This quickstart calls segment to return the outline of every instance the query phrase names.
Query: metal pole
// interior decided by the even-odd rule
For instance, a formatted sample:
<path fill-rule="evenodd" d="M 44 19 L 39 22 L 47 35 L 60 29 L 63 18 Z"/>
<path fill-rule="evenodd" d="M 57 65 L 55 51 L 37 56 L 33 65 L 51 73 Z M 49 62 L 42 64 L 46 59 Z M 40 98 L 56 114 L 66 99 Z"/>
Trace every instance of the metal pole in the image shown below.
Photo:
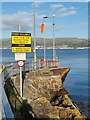
<path fill-rule="evenodd" d="M 55 25 L 54 20 L 55 15 L 53 15 L 53 60 L 55 60 L 55 38 L 54 29 Z"/>
<path fill-rule="evenodd" d="M 22 67 L 20 67 L 20 95 L 22 98 Z M 18 31 L 21 32 L 21 22 L 19 22 L 18 27 Z"/>
<path fill-rule="evenodd" d="M 44 67 L 46 67 L 46 41 L 44 36 Z"/>
<path fill-rule="evenodd" d="M 21 22 L 19 22 L 18 29 L 18 31 L 21 31 Z"/>
<path fill-rule="evenodd" d="M 23 92 L 22 92 L 23 91 L 23 85 L 22 85 L 22 81 L 24 80 L 22 79 L 23 73 L 25 72 L 25 66 L 24 66 L 24 69 L 22 74 L 22 67 L 20 67 L 20 96 L 23 97 Z M 19 26 L 18 26 L 19 32 L 21 32 L 21 22 L 19 22 Z M 24 64 L 25 65 L 25 64 Z"/>
<path fill-rule="evenodd" d="M 24 60 L 23 72 L 23 76 L 25 76 L 25 62 Z M 19 22 L 18 27 L 20 33 L 21 31 L 21 22 Z M 25 54 L 27 53 L 23 53 L 21 54 Z M 17 52 L 17 54 L 18 54 L 18 53 Z"/>
<path fill-rule="evenodd" d="M 55 31 L 54 33 L 55 27 L 54 29 L 55 25 L 54 20 L 55 15 L 53 13 L 53 53 L 52 57 L 54 58 L 51 59 L 55 60 Z M 44 17 L 42 18 L 51 18 L 46 16 Z"/>
<path fill-rule="evenodd" d="M 44 65 L 46 68 L 46 44 L 45 35 L 44 38 Z M 42 18 L 44 18 L 45 19 L 49 17 L 46 16 Z"/>
<path fill-rule="evenodd" d="M 34 54 L 34 70 L 36 70 L 36 29 L 35 16 L 35 3 L 33 3 L 34 16 L 34 52 L 33 50 Z"/>
<path fill-rule="evenodd" d="M 22 89 L 22 67 L 20 67 L 20 92 L 21 98 L 23 96 Z"/>

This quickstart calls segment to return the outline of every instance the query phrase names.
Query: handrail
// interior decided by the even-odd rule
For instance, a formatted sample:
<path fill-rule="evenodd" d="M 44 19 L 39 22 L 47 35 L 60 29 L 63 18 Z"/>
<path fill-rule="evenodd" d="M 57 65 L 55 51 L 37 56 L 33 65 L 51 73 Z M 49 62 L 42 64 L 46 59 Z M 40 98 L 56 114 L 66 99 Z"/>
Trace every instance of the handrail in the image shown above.
<path fill-rule="evenodd" d="M 19 74 L 19 68 L 16 63 L 16 62 L 12 63 L 9 65 L 5 65 L 7 64 L 3 65 L 2 70 L 3 75 L 4 73 L 4 83 L 7 79 L 11 79 L 9 78 L 18 74 Z M 40 59 L 36 61 L 36 69 L 43 68 L 43 67 L 47 67 L 51 68 L 60 66 L 59 63 L 59 61 L 58 60 L 52 61 L 54 60 L 50 59 L 45 60 L 46 63 L 43 62 L 45 61 L 40 61 Z M 25 71 L 35 70 L 34 69 L 34 61 L 28 61 L 30 60 L 26 61 L 25 62 Z"/>
<path fill-rule="evenodd" d="M 9 118 L 13 120 L 14 120 L 14 115 L 12 111 L 9 103 L 7 98 L 6 94 L 2 85 L 2 77 L 0 73 L 0 93 L 1 91 L 0 98 L 0 120 L 2 119 L 6 119 Z"/>
<path fill-rule="evenodd" d="M 2 119 L 2 108 L 1 110 L 2 106 L 2 86 L 1 75 L 0 76 L 0 120 Z"/>
<path fill-rule="evenodd" d="M 5 117 L 8 118 L 12 118 L 12 120 L 14 119 L 14 115 L 12 111 L 9 103 L 4 89 L 4 85 L 5 81 L 9 80 L 10 78 L 18 74 L 19 74 L 19 68 L 16 63 L 15 61 L 14 63 L 10 63 L 10 65 L 8 64 L 2 65 L 2 67 L 0 69 L 0 74 L 1 72 L 0 79 L 1 85 L 0 89 L 2 86 L 2 91 L 3 97 L 1 94 L 0 99 L 1 100 L 2 98 L 2 103 L 0 100 L 0 105 L 4 106 L 3 107 L 4 114 L 3 115 L 4 119 Z M 46 60 L 46 64 L 45 65 L 43 60 L 43 65 L 40 61 L 40 60 L 41 59 L 37 60 L 36 65 L 37 69 L 45 67 L 51 67 L 49 68 L 54 67 L 56 66 L 53 66 L 54 62 L 54 61 L 50 60 L 52 59 Z M 30 71 L 34 70 L 34 61 L 25 61 L 25 71 L 29 71 L 32 70 Z M 0 116 L 1 117 L 2 117 L 2 113 Z M 59 60 L 55 61 L 56 62 L 59 62 L 57 61 Z M 0 113 L 2 112 L 1 110 Z M 57 65 L 56 67 L 58 67 Z M 45 66 L 46 65 L 48 66 Z"/>
<path fill-rule="evenodd" d="M 7 98 L 6 94 L 4 90 L 4 88 L 2 88 L 2 95 L 3 93 L 2 100 L 3 98 L 2 103 L 4 110 L 6 116 L 5 117 L 6 119 L 10 119 L 14 120 L 14 115 L 11 108 Z"/>

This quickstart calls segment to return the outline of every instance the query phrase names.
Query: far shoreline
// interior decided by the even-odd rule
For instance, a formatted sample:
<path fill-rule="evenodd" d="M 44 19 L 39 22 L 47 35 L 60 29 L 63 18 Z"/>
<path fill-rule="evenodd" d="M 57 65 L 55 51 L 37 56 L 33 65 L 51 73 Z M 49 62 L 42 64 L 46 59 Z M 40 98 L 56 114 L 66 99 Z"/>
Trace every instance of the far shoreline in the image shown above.
<path fill-rule="evenodd" d="M 86 50 L 90 49 L 90 47 L 79 47 L 77 48 L 55 48 L 55 50 L 60 50 L 58 49 L 63 50 L 83 50 L 88 49 Z M 0 48 L 0 50 L 11 50 L 11 48 Z M 43 50 L 45 48 L 36 48 L 36 50 Z M 50 49 L 51 50 L 54 48 L 46 48 L 48 51 Z"/>

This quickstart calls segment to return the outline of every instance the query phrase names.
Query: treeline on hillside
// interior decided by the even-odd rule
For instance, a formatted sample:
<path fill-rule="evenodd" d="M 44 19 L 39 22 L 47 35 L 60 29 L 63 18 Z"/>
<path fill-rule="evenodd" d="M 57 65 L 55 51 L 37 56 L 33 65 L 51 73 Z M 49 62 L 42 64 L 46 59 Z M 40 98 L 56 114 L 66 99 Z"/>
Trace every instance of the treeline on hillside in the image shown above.
<path fill-rule="evenodd" d="M 88 46 L 90 43 L 90 41 L 85 39 L 73 38 L 55 38 L 55 46 L 58 47 L 62 46 L 67 45 L 70 47 L 76 48 L 77 47 L 88 47 Z M 2 45 L 2 48 L 11 48 L 11 39 L 9 38 L 4 38 L 0 40 L 2 44 L 1 43 L 0 48 Z M 44 40 L 43 38 L 36 38 L 36 44 L 40 46 L 43 46 Z M 46 38 L 45 41 L 46 39 L 46 45 L 47 47 L 51 47 L 53 43 L 53 39 Z M 33 45 L 33 40 L 34 40 L 32 37 L 32 47 Z"/>

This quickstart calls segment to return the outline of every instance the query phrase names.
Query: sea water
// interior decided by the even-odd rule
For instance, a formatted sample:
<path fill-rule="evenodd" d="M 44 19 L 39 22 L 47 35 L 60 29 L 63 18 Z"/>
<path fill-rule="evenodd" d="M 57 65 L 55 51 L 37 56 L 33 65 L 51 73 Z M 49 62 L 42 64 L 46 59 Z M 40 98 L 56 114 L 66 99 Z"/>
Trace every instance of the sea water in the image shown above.
<path fill-rule="evenodd" d="M 64 50 L 60 49 L 56 49 L 58 50 L 55 50 L 55 54 L 58 58 L 60 63 L 60 67 L 69 67 L 71 68 L 70 71 L 67 76 L 64 83 L 64 86 L 66 89 L 70 94 L 72 100 L 78 103 L 79 103 L 79 108 L 80 106 L 82 110 L 85 114 L 89 114 L 87 112 L 87 105 L 89 100 L 88 87 L 88 58 L 89 60 L 88 55 L 88 51 L 90 50 L 84 49 L 68 49 L 70 50 L 66 49 Z M 2 64 L 13 62 L 15 61 L 14 55 L 15 54 L 11 52 L 11 50 L 4 49 L 3 51 L 2 49 L 2 63 L 0 63 L 1 64 Z M 43 58 L 44 57 L 43 55 L 43 51 L 42 49 L 38 49 L 36 53 L 37 53 L 37 59 Z M 52 59 L 52 51 L 51 49 L 47 49 L 46 52 L 46 59 Z M 29 53 L 27 53 L 27 60 L 29 60 L 29 61 L 33 59 L 33 52 Z"/>

